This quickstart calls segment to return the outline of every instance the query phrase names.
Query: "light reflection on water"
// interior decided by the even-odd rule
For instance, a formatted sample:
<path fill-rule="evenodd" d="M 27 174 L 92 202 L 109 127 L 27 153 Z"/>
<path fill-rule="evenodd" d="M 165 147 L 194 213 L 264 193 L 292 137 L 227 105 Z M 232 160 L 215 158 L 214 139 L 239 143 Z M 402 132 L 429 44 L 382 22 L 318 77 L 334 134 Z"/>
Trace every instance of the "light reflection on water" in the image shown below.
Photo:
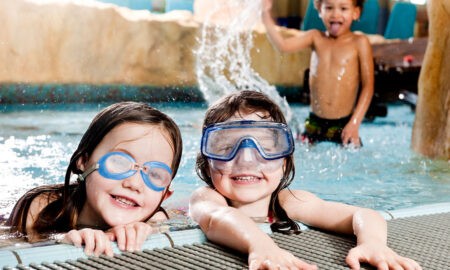
<path fill-rule="evenodd" d="M 347 149 L 327 143 L 310 146 L 297 143 L 295 152 L 296 176 L 290 188 L 308 190 L 325 199 L 334 200 L 382 210 L 396 209 L 431 203 L 446 202 L 450 196 L 450 174 L 449 163 L 445 161 L 434 161 L 419 156 L 410 150 L 411 131 L 414 115 L 408 106 L 392 105 L 386 118 L 377 118 L 373 123 L 363 123 L 360 133 L 364 146 L 361 150 Z M 79 141 L 94 115 L 106 105 L 83 105 L 48 105 L 44 108 L 34 107 L 10 107 L 0 114 L 0 214 L 8 215 L 16 200 L 27 190 L 38 185 L 62 182 L 68 161 Z M 180 126 L 184 142 L 184 150 L 180 168 L 172 186 L 175 191 L 174 195 L 166 202 L 166 206 L 177 211 L 186 211 L 189 196 L 192 191 L 203 184 L 195 174 L 194 165 L 196 155 L 200 146 L 201 125 L 205 110 L 205 106 L 188 104 L 177 106 L 170 104 L 152 104 L 173 118 Z M 308 113 L 308 106 L 292 105 L 293 113 L 301 124 Z"/>

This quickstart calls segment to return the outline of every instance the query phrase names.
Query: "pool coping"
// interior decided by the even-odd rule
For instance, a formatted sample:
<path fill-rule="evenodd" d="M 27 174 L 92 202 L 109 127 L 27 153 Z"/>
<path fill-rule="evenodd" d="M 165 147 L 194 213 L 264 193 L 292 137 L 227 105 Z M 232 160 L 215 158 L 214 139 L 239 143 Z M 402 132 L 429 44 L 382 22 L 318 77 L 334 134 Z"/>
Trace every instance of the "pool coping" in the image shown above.
<path fill-rule="evenodd" d="M 42 263 L 56 260 L 61 261 L 72 260 L 76 260 L 80 258 L 89 258 L 84 253 L 82 248 L 79 248 L 72 245 L 58 244 L 54 241 L 48 241 L 38 245 L 34 244 L 29 244 L 29 246 L 13 246 L 0 249 L 0 266 L 4 269 L 18 265 L 42 264 Z M 177 246 L 200 244 L 207 242 L 207 239 L 200 229 L 186 229 L 188 230 L 172 231 L 151 235 L 142 246 L 142 250 L 148 250 L 169 248 Z M 438 203 L 387 211 L 378 211 L 387 221 L 397 219 L 436 214 L 450 213 L 450 202 L 445 203 Z M 269 224 L 261 224 L 260 227 L 266 233 L 271 234 L 271 232 Z M 116 244 L 113 244 L 113 250 L 115 254 L 119 254 L 123 253 L 118 248 Z M 299 223 L 303 231 L 309 229 L 304 224 Z"/>

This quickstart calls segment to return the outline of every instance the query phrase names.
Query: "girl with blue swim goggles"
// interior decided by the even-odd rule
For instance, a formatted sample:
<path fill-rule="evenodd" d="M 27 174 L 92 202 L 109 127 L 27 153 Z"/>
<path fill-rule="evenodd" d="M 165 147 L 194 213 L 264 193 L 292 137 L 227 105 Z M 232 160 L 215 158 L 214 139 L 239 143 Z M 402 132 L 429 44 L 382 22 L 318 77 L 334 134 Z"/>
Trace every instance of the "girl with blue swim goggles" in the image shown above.
<path fill-rule="evenodd" d="M 162 191 L 169 186 L 172 179 L 172 171 L 169 166 L 164 163 L 157 161 L 151 161 L 145 162 L 141 167 L 134 159 L 134 158 L 127 154 L 122 152 L 110 152 L 101 157 L 98 162 L 89 168 L 82 174 L 78 176 L 78 181 L 84 181 L 88 175 L 97 170 L 102 177 L 113 180 L 122 180 L 132 176 L 139 170 L 142 178 L 147 187 L 157 192 Z"/>
<path fill-rule="evenodd" d="M 244 120 L 238 121 L 223 122 L 211 125 L 204 129 L 201 144 L 201 151 L 204 156 L 208 158 L 208 162 L 213 169 L 226 173 L 230 173 L 235 169 L 245 166 L 263 172 L 269 172 L 283 165 L 283 158 L 292 154 L 294 150 L 294 142 L 292 134 L 288 126 L 282 123 L 266 121 L 259 121 Z"/>

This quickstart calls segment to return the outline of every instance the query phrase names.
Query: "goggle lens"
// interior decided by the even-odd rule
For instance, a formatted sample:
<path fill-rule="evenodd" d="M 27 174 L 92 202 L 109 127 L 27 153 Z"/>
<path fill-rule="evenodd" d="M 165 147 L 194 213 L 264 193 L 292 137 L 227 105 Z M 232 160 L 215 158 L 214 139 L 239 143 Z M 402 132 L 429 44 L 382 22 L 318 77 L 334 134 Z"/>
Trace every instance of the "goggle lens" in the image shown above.
<path fill-rule="evenodd" d="M 290 155 L 294 149 L 294 144 L 292 135 L 289 128 L 285 124 L 263 121 L 237 121 L 233 122 L 226 122 L 213 125 L 205 129 L 202 139 L 202 154 L 209 158 L 217 160 L 228 161 L 234 158 L 240 148 L 248 147 L 252 147 L 256 148 L 262 157 L 267 160 L 278 159 Z M 247 145 L 249 141 L 253 142 L 251 146 Z"/>
<path fill-rule="evenodd" d="M 122 180 L 135 174 L 139 170 L 141 171 L 141 175 L 145 184 L 150 188 L 156 191 L 162 191 L 168 186 L 169 186 L 172 179 L 172 171 L 169 166 L 164 163 L 157 161 L 153 161 L 145 162 L 142 167 L 138 165 L 134 159 L 129 155 L 122 152 L 110 152 L 101 157 L 100 159 L 93 169 L 88 170 L 81 176 L 84 178 L 96 169 L 98 169 L 100 175 L 106 178 L 114 180 Z"/>
<path fill-rule="evenodd" d="M 134 169 L 133 166 L 134 162 L 124 156 L 120 155 L 109 155 L 105 160 L 103 164 L 104 164 L 106 171 L 107 171 L 112 174 L 122 174 Z"/>

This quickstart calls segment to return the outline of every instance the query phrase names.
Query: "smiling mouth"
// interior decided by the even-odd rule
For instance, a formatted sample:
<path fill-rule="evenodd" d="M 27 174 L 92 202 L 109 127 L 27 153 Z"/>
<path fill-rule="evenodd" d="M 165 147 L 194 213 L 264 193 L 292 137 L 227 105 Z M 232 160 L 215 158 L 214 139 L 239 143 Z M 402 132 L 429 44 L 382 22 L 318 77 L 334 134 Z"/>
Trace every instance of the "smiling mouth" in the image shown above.
<path fill-rule="evenodd" d="M 110 196 L 114 199 L 114 200 L 120 204 L 121 204 L 125 206 L 131 207 L 135 207 L 139 206 L 135 201 L 128 199 L 124 197 L 113 195 Z"/>
<path fill-rule="evenodd" d="M 239 176 L 235 177 L 232 177 L 231 179 L 236 182 L 239 183 L 256 183 L 261 181 L 261 179 L 260 177 L 252 176 Z"/>

